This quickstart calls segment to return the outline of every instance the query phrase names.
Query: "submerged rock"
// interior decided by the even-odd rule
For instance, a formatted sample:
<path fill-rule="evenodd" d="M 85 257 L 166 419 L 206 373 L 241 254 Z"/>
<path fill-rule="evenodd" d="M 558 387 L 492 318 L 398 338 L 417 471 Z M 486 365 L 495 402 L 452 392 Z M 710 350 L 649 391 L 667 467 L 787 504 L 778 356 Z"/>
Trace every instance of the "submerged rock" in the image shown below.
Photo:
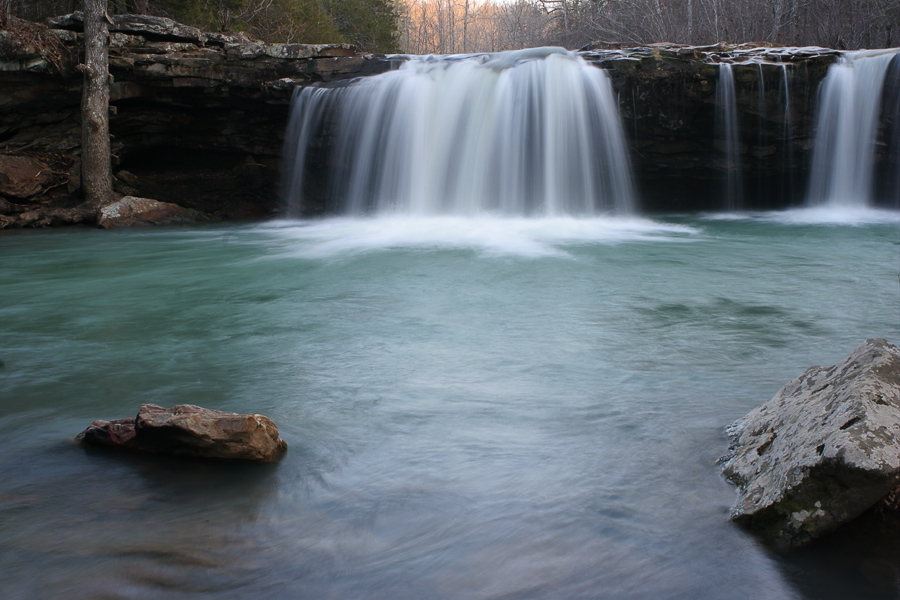
<path fill-rule="evenodd" d="M 270 462 L 280 457 L 287 449 L 287 443 L 280 438 L 277 426 L 270 418 L 257 414 L 240 414 L 220 411 L 192 405 L 178 405 L 168 408 L 150 404 L 144 404 L 135 418 L 95 421 L 75 438 L 83 443 L 180 456 Z"/>
<path fill-rule="evenodd" d="M 731 512 L 731 519 L 755 531 L 768 541 L 782 548 L 801 545 L 834 529 L 880 503 L 900 486 L 900 349 L 882 339 L 868 339 L 844 361 L 832 367 L 813 367 L 785 386 L 770 400 L 729 427 L 728 432 L 734 439 L 728 454 L 724 459 L 724 475 L 739 487 L 739 497 Z"/>

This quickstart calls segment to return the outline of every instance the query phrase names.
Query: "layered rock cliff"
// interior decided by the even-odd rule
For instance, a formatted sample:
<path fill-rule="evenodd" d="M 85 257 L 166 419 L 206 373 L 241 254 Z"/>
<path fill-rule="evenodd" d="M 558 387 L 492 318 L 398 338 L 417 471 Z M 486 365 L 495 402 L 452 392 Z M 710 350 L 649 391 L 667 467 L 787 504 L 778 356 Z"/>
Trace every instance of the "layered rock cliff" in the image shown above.
<path fill-rule="evenodd" d="M 722 210 L 728 168 L 740 168 L 745 208 L 768 209 L 801 204 L 813 142 L 816 91 L 839 52 L 822 48 L 780 48 L 754 44 L 695 47 L 659 44 L 643 48 L 605 50 L 592 49 L 583 56 L 609 72 L 619 96 L 620 107 L 644 210 Z M 720 64 L 730 64 L 733 75 L 735 107 L 740 138 L 737 142 L 737 165 L 727 163 L 725 133 L 717 115 L 717 88 Z"/>
<path fill-rule="evenodd" d="M 297 85 L 344 80 L 390 69 L 390 61 L 381 56 L 361 53 L 350 45 L 263 44 L 239 35 L 210 34 L 162 18 L 119 14 L 110 27 L 111 129 L 117 192 L 161 199 L 227 219 L 261 217 L 276 209 L 281 147 L 292 89 Z M 62 42 L 57 47 L 41 42 L 39 35 L 0 31 L 0 228 L 57 225 L 97 220 L 95 212 L 78 212 L 81 76 L 74 68 L 82 41 L 80 13 L 48 20 L 48 29 L 31 28 Z"/>
<path fill-rule="evenodd" d="M 117 189 L 121 194 L 148 197 L 178 204 L 222 219 L 257 218 L 277 212 L 281 153 L 292 89 L 304 85 L 343 85 L 349 79 L 384 72 L 403 59 L 364 54 L 347 45 L 264 44 L 239 35 L 205 33 L 167 19 L 119 14 L 110 29 L 111 127 Z M 748 208 L 778 208 L 800 203 L 807 178 L 816 89 L 839 53 L 819 48 L 790 49 L 755 46 L 683 47 L 663 44 L 644 48 L 590 48 L 582 56 L 609 72 L 618 97 L 643 210 L 719 210 L 728 167 L 724 160 L 722 132 L 716 126 L 717 63 L 731 63 L 741 138 L 738 150 Z M 78 211 L 81 76 L 74 69 L 82 41 L 80 14 L 50 19 L 40 35 L 24 35 L 12 31 L 0 32 L 0 228 L 41 226 L 96 221 L 96 213 Z M 57 45 L 39 44 L 41 36 L 58 41 Z"/>

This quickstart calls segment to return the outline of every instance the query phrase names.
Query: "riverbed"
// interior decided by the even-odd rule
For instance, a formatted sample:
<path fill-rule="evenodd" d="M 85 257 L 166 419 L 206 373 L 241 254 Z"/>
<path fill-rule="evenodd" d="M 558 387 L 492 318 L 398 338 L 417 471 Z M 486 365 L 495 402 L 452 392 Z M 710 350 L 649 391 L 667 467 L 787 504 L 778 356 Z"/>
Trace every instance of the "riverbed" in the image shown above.
<path fill-rule="evenodd" d="M 344 598 L 875 599 L 900 597 L 900 567 L 890 556 L 893 532 L 850 532 L 802 551 L 776 554 L 727 520 L 735 494 L 715 463 L 729 445 L 723 429 L 812 365 L 834 365 L 870 336 L 900 343 L 900 220 L 896 212 L 858 211 L 852 214 L 800 211 L 781 213 L 535 219 L 390 216 L 104 232 L 84 229 L 4 233 L 0 242 L 0 598 L 11 599 L 90 598 Z M 71 439 L 94 419 L 133 416 L 141 404 L 197 404 L 222 410 L 264 413 L 275 420 L 290 450 L 276 465 L 211 464 L 82 448 Z"/>

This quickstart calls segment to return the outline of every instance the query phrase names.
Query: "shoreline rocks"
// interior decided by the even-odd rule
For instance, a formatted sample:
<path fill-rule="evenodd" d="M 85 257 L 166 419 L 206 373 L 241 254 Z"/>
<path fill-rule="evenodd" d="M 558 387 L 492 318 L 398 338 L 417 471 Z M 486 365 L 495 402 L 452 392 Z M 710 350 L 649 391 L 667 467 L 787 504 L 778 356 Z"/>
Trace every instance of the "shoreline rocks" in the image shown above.
<path fill-rule="evenodd" d="M 135 418 L 95 421 L 74 439 L 84 444 L 106 446 L 129 450 L 186 457 L 272 462 L 280 458 L 288 448 L 286 442 L 280 438 L 277 426 L 270 418 L 257 414 L 239 414 L 209 409 L 193 405 L 178 405 L 166 408 L 151 404 L 143 404 Z"/>
<path fill-rule="evenodd" d="M 733 440 L 728 453 L 722 460 L 724 476 L 738 487 L 739 495 L 729 517 L 779 548 L 797 547 L 833 530 L 887 499 L 900 487 L 900 349 L 882 339 L 868 339 L 846 359 L 832 367 L 813 367 L 785 386 L 770 400 L 730 426 L 727 431 Z"/>
<path fill-rule="evenodd" d="M 131 196 L 126 196 L 101 208 L 99 213 L 98 226 L 103 229 L 126 228 L 138 226 L 166 225 L 190 223 L 201 221 L 210 221 L 209 217 L 196 210 L 185 208 L 173 203 L 160 202 L 156 200 Z"/>

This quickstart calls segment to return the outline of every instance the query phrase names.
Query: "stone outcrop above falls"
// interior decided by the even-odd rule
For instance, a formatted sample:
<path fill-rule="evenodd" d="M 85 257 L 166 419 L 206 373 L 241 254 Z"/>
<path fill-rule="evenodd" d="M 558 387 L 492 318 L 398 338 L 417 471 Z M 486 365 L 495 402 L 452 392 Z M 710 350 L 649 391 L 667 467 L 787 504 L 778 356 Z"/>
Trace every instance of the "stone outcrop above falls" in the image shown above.
<path fill-rule="evenodd" d="M 281 457 L 288 447 L 281 437 L 274 422 L 264 415 L 231 413 L 190 405 L 179 405 L 168 408 L 144 403 L 135 418 L 95 421 L 75 438 L 84 444 L 107 446 L 129 450 L 188 457 L 271 462 Z"/>
<path fill-rule="evenodd" d="M 185 42 L 198 45 L 204 45 L 208 40 L 208 36 L 197 28 L 178 23 L 168 18 L 136 14 L 114 15 L 110 17 L 109 31 L 138 35 L 150 35 L 178 42 Z M 54 30 L 71 30 L 83 32 L 84 24 L 84 15 L 80 11 L 65 15 L 48 18 L 45 23 L 48 27 Z"/>
<path fill-rule="evenodd" d="M 343 80 L 351 77 L 374 74 L 388 69 L 390 64 L 383 56 L 363 53 L 350 44 L 277 44 L 254 41 L 241 34 L 207 33 L 165 18 L 143 15 L 114 15 L 110 27 L 110 69 L 116 81 L 142 83 L 153 86 L 154 81 L 165 87 L 196 87 L 233 93 L 233 88 L 247 88 L 247 94 L 270 100 L 286 97 L 276 91 L 285 89 L 285 83 L 290 80 L 296 85 Z M 51 33 L 67 44 L 80 44 L 83 27 L 83 15 L 77 12 L 69 15 L 48 19 L 46 25 Z M 44 61 L 32 63 L 28 71 L 46 71 L 52 67 L 45 56 Z M 132 88 L 124 94 L 133 97 L 141 92 Z"/>
<path fill-rule="evenodd" d="M 724 463 L 724 475 L 739 487 L 739 496 L 731 512 L 732 519 L 758 533 L 766 540 L 780 547 L 798 546 L 833 530 L 889 497 L 900 488 L 900 349 L 882 339 L 868 339 L 844 361 L 831 367 L 813 367 L 781 389 L 773 398 L 732 425 L 728 431 L 734 440 Z"/>

